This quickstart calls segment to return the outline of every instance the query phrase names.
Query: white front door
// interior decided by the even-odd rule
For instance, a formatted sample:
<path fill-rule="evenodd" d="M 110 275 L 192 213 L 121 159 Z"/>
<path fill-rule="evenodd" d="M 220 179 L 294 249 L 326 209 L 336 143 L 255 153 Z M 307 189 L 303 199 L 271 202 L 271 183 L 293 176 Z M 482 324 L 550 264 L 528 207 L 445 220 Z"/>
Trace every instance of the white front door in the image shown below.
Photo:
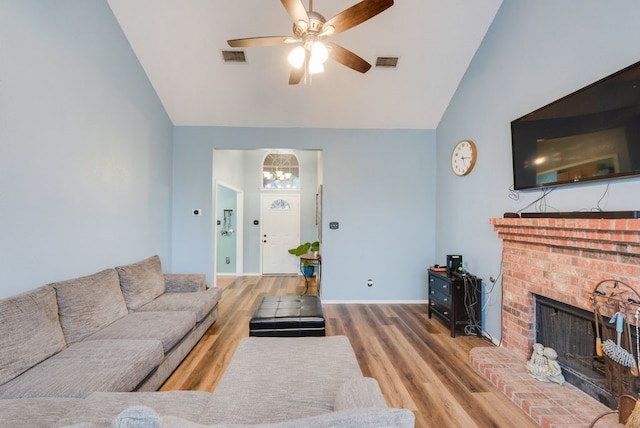
<path fill-rule="evenodd" d="M 262 274 L 294 274 L 299 272 L 299 259 L 288 253 L 288 249 L 299 246 L 300 214 L 300 194 L 263 194 L 261 207 L 262 231 Z"/>

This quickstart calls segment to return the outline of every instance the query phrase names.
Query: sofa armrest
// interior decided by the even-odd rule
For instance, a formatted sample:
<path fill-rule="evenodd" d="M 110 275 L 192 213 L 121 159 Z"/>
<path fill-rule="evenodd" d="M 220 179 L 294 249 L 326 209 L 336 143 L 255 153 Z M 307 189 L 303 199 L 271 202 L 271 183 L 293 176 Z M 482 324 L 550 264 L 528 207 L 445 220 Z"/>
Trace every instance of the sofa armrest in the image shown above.
<path fill-rule="evenodd" d="M 244 428 L 305 428 L 309 427 L 322 428 L 350 427 L 357 428 L 415 428 L 415 416 L 412 411 L 405 409 L 386 408 L 382 409 L 377 408 L 345 410 L 337 412 L 331 412 L 313 416 L 273 423 L 237 424 L 223 422 L 219 424 L 205 425 L 174 416 L 159 416 L 153 409 L 142 406 L 132 406 L 122 411 L 111 423 L 111 428 L 229 428 L 233 427 Z"/>
<path fill-rule="evenodd" d="M 205 274 L 191 274 L 169 273 L 165 273 L 164 276 L 166 288 L 166 292 L 171 293 L 203 291 L 207 289 L 206 278 Z"/>
<path fill-rule="evenodd" d="M 334 399 L 334 411 L 339 411 L 349 409 L 380 408 L 388 408 L 387 404 L 381 391 L 378 383 L 376 379 L 369 377 L 359 377 L 346 380 L 340 387 Z"/>

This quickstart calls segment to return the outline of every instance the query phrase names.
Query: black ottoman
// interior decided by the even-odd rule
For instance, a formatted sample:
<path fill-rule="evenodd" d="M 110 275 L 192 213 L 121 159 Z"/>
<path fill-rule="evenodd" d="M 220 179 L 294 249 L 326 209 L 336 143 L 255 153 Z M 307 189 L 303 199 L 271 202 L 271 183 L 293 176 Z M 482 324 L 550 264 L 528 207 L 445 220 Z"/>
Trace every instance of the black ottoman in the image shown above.
<path fill-rule="evenodd" d="M 249 336 L 274 337 L 325 336 L 325 321 L 319 296 L 300 295 L 302 296 L 265 296 L 254 312 L 249 325 Z"/>

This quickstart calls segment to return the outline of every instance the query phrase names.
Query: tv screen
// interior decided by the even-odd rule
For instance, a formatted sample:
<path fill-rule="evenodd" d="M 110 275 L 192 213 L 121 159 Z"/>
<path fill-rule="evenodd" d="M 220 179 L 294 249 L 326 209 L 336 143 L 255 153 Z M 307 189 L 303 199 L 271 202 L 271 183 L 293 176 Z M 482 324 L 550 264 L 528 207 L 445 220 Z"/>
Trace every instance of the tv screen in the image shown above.
<path fill-rule="evenodd" d="M 598 180 L 618 178 L 640 175 L 640 62 L 611 75 L 511 122 L 514 189 L 518 190 L 547 187 Z"/>

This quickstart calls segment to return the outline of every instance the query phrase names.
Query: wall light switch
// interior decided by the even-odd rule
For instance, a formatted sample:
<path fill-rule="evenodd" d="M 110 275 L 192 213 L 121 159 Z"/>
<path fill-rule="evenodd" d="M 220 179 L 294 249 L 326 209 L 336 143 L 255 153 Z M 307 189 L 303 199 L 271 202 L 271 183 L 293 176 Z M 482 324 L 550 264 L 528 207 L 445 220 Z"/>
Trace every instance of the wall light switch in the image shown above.
<path fill-rule="evenodd" d="M 334 221 L 329 223 L 329 228 L 333 230 L 339 229 L 339 222 L 336 222 Z"/>

